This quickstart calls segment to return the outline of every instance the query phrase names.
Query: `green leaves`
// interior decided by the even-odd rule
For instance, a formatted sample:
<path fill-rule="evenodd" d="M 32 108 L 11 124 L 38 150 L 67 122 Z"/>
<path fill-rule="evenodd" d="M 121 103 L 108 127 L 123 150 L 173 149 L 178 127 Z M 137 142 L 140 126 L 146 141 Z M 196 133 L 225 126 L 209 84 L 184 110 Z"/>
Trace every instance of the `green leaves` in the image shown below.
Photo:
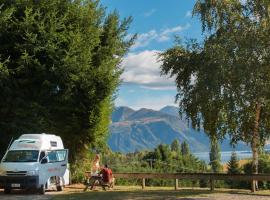
<path fill-rule="evenodd" d="M 118 85 L 121 72 L 118 66 L 122 57 L 126 52 L 132 41 L 125 38 L 130 20 L 120 21 L 117 13 L 112 13 L 106 16 L 105 11 L 96 1 L 68 1 L 64 0 L 32 1 L 12 1 L 2 0 L 0 3 L 1 7 L 0 30 L 0 88 L 1 92 L 0 113 L 0 135 L 7 138 L 25 133 L 35 133 L 47 132 L 59 135 L 64 139 L 64 144 L 70 149 L 72 161 L 82 158 L 88 150 L 84 147 L 96 147 L 102 148 L 105 146 L 112 105 L 112 96 Z M 1 150 L 2 152 L 7 144 L 3 144 Z"/>
<path fill-rule="evenodd" d="M 240 174 L 241 172 L 241 171 L 238 161 L 236 152 L 232 152 L 231 157 L 230 161 L 229 159 L 227 166 L 228 164 L 228 174 Z"/>
<path fill-rule="evenodd" d="M 162 66 L 162 73 L 176 76 L 176 83 L 178 90 L 177 99 L 182 113 L 186 113 L 187 118 L 191 119 L 193 126 L 200 128 L 202 125 L 211 137 L 222 138 L 227 134 L 231 135 L 232 143 L 236 143 L 241 140 L 251 144 L 254 155 L 258 152 L 257 149 L 261 145 L 269 138 L 269 118 L 267 113 L 270 112 L 268 103 L 270 98 L 269 91 L 270 84 L 269 67 L 269 45 L 270 22 L 269 13 L 269 1 L 248 0 L 244 2 L 237 0 L 230 1 L 210 0 L 198 0 L 194 8 L 194 14 L 200 17 L 202 23 L 203 31 L 208 30 L 204 43 L 195 45 L 190 42 L 188 46 L 181 46 L 177 45 L 161 54 Z M 190 49 L 189 46 L 197 46 L 200 48 Z M 254 156 L 254 165 L 256 160 L 258 156 Z"/>

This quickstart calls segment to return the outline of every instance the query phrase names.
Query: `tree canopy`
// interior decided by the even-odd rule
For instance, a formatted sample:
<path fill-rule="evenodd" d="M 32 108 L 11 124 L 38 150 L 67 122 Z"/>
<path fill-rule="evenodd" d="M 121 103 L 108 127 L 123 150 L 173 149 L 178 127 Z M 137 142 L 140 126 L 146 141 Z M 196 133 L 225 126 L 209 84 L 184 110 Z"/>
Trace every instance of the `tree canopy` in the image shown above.
<path fill-rule="evenodd" d="M 119 65 L 121 59 L 127 51 L 133 40 L 126 40 L 127 31 L 131 18 L 120 21 L 118 14 L 114 12 L 107 15 L 105 9 L 95 0 L 78 0 L 74 1 L 66 0 L 29 1 L 25 0 L 0 0 L 0 99 L 0 144 L 0 150 L 2 154 L 11 138 L 26 133 L 39 133 L 44 132 L 59 135 L 64 139 L 65 146 L 70 149 L 72 161 L 76 160 L 91 147 L 104 145 L 106 141 L 114 91 L 118 85 L 121 72 Z"/>

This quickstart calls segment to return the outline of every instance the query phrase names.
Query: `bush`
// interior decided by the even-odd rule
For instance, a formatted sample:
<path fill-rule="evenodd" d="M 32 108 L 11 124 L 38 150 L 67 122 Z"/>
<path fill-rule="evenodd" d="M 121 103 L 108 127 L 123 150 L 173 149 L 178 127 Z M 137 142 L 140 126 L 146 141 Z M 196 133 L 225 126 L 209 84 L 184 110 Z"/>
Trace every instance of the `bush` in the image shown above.
<path fill-rule="evenodd" d="M 227 165 L 228 165 L 228 172 L 226 173 L 231 174 L 240 174 L 242 170 L 241 169 L 239 165 L 238 158 L 237 159 L 237 154 L 234 152 L 232 152 L 231 157 Z M 229 188 L 241 188 L 243 184 L 246 184 L 240 181 L 236 181 L 226 180 L 225 183 L 231 187 Z"/>
<path fill-rule="evenodd" d="M 270 173 L 270 155 L 267 154 L 263 154 L 259 156 L 259 162 L 258 169 L 259 173 L 263 173 L 268 174 Z M 252 172 L 252 162 L 250 161 L 243 166 L 243 170 L 245 174 L 251 174 Z M 261 189 L 270 189 L 270 182 L 268 181 L 259 181 L 258 183 L 258 187 Z M 241 186 L 245 188 L 250 188 L 250 182 L 243 182 Z"/>

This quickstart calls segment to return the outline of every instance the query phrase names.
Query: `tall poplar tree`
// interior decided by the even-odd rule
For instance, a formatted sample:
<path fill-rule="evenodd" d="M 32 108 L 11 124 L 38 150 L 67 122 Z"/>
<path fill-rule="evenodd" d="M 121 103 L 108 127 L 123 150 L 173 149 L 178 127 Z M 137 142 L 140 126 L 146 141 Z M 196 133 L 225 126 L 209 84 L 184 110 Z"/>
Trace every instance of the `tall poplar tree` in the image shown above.
<path fill-rule="evenodd" d="M 105 145 L 108 132 L 113 96 L 120 79 L 121 70 L 119 66 L 121 59 L 127 51 L 133 39 L 126 40 L 127 30 L 130 22 L 130 18 L 120 21 L 118 14 L 115 12 L 108 14 L 98 1 L 90 0 L 48 0 L 44 1 L 24 0 L 0 0 L 0 113 L 0 155 L 4 151 L 8 144 L 10 138 L 26 133 L 39 133 L 44 132 L 59 135 L 63 138 L 65 146 L 70 149 L 72 163 L 81 162 L 81 158 L 88 152 L 90 147 Z"/>

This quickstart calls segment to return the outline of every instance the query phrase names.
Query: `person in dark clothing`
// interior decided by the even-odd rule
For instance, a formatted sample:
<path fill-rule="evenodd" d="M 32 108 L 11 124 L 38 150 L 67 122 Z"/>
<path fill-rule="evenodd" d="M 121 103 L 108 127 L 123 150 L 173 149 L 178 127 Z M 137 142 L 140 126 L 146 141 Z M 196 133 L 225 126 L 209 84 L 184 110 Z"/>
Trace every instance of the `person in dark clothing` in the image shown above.
<path fill-rule="evenodd" d="M 102 169 L 100 173 L 102 177 L 102 185 L 108 185 L 110 189 L 111 188 L 112 188 L 114 183 L 114 179 L 113 176 L 112 171 L 108 166 L 106 163 L 103 169 Z"/>

